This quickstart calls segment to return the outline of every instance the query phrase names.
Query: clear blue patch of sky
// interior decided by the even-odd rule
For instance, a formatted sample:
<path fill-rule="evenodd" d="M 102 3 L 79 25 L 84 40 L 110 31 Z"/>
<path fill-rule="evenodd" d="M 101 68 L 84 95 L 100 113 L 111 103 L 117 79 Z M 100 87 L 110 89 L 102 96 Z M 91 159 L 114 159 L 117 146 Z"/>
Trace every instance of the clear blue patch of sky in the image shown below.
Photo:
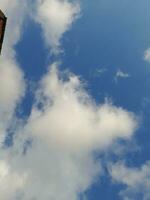
<path fill-rule="evenodd" d="M 21 104 L 19 105 L 18 110 L 18 115 L 21 116 L 28 116 L 30 113 L 31 109 L 34 99 L 34 93 L 36 90 L 38 82 L 41 78 L 46 72 L 48 67 L 48 62 L 49 58 L 48 49 L 45 47 L 41 29 L 40 25 L 31 20 L 28 19 L 24 25 L 24 31 L 20 41 L 15 47 L 17 55 L 17 59 L 23 71 L 24 71 L 25 79 L 27 82 L 26 94 Z"/>
<path fill-rule="evenodd" d="M 119 195 L 120 190 L 124 189 L 124 186 L 120 185 L 114 184 L 111 179 L 106 173 L 105 176 L 100 177 L 100 179 L 99 184 L 94 184 L 94 186 L 89 190 L 87 192 L 88 199 L 93 200 L 97 199 L 110 200 L 110 199 L 113 200 L 120 200 L 122 199 Z"/>

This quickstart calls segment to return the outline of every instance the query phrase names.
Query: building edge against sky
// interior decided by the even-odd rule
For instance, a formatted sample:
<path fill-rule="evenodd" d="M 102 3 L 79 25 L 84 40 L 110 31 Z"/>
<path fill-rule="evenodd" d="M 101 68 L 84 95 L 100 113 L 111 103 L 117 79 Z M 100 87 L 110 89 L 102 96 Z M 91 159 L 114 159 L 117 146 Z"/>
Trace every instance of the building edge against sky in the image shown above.
<path fill-rule="evenodd" d="M 7 18 L 1 10 L 0 11 L 0 52 L 1 54 L 2 47 L 4 36 L 5 30 L 7 19 Z"/>

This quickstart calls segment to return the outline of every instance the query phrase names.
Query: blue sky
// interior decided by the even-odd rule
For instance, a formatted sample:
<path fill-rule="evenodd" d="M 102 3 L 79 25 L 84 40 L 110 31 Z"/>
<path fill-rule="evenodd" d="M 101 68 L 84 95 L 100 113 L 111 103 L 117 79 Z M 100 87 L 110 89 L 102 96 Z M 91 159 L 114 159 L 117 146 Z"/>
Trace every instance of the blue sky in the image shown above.
<path fill-rule="evenodd" d="M 0 89 L 0 137 L 1 141 L 0 170 L 0 199 L 7 200 L 42 200 L 76 200 L 80 199 L 99 200 L 150 200 L 150 194 L 150 158 L 149 153 L 150 149 L 149 140 L 150 125 L 149 121 L 150 113 L 150 78 L 150 29 L 149 22 L 150 14 L 149 10 L 150 2 L 146 0 L 121 0 L 84 0 L 80 1 L 58 0 L 41 0 L 19 2 L 18 0 L 13 0 L 11 7 L 6 0 L 0 0 L 2 8 L 8 17 L 8 21 L 2 55 L 0 63 L 0 78 L 2 82 Z M 10 190 L 11 185 L 15 185 Z"/>

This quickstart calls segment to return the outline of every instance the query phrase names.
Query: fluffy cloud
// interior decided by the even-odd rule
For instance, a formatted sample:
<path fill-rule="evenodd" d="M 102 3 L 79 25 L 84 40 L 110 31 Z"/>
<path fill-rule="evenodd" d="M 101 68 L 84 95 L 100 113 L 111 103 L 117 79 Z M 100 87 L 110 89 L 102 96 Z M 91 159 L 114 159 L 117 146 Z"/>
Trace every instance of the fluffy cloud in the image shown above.
<path fill-rule="evenodd" d="M 74 21 L 79 15 L 80 11 L 80 7 L 79 3 L 74 3 L 70 1 L 66 0 L 43 0 L 45 1 L 38 0 L 36 6 L 36 12 L 34 17 L 36 21 L 40 23 L 43 29 L 44 36 L 46 41 L 46 44 L 50 46 L 52 48 L 52 52 L 54 53 L 58 53 L 60 45 L 60 41 L 63 35 L 70 27 Z"/>
<path fill-rule="evenodd" d="M 22 187 L 24 183 L 25 178 L 26 180 L 26 175 L 22 175 L 22 178 L 20 178 L 18 174 L 12 171 L 7 163 L 3 161 L 0 161 L 0 191 L 0 195 L 1 199 L 8 200 L 12 198 L 13 199 L 17 199 L 19 194 L 19 191 Z M 16 191 L 16 193 L 13 192 Z"/>
<path fill-rule="evenodd" d="M 77 200 L 80 194 L 84 193 L 97 179 L 97 178 L 102 172 L 99 160 L 95 160 L 93 153 L 96 151 L 103 151 L 115 141 L 119 138 L 125 139 L 129 139 L 135 131 L 137 124 L 135 116 L 131 113 L 107 103 L 100 105 L 96 105 L 94 101 L 84 89 L 82 84 L 77 76 L 70 74 L 66 77 L 62 74 L 60 74 L 57 68 L 57 63 L 54 63 L 43 79 L 41 80 L 40 87 L 36 95 L 36 101 L 34 105 L 30 116 L 26 124 L 17 131 L 15 138 L 14 145 L 9 151 L 4 153 L 5 162 L 9 163 L 11 169 L 16 173 L 23 184 L 14 189 L 13 196 L 20 195 L 20 199 L 25 200 L 31 199 L 42 200 L 56 199 L 59 200 L 69 200 L 67 199 Z M 12 195 L 8 199 L 13 200 Z M 3 186 L 6 183 L 2 181 Z"/>
<path fill-rule="evenodd" d="M 126 189 L 120 192 L 120 194 L 125 200 L 128 199 L 128 200 L 133 199 L 137 199 L 135 198 L 139 195 L 142 195 L 142 199 L 145 200 L 149 200 L 150 198 L 150 190 L 149 192 L 150 184 L 150 162 L 146 162 L 141 168 L 136 168 L 128 167 L 123 163 L 117 163 L 111 166 L 110 169 L 110 173 L 112 177 L 113 180 L 118 183 L 122 184 L 126 186 Z"/>
<path fill-rule="evenodd" d="M 44 78 L 41 83 L 41 88 L 39 92 L 43 96 L 40 96 L 39 103 L 42 107 L 42 111 L 38 109 L 38 107 L 33 108 L 31 116 L 29 120 L 29 127 L 35 135 L 41 138 L 47 137 L 48 141 L 53 143 L 59 143 L 59 147 L 61 148 L 61 142 L 63 147 L 63 148 L 76 149 L 99 149 L 100 147 L 104 147 L 110 144 L 113 140 L 113 139 L 118 137 L 129 138 L 132 134 L 135 129 L 135 119 L 132 113 L 130 113 L 120 108 L 115 107 L 108 103 L 101 105 L 95 105 L 95 103 L 85 91 L 82 87 L 82 85 L 77 77 L 73 75 L 69 75 L 69 80 L 65 82 L 61 79 L 59 79 L 59 72 L 57 71 L 56 64 L 53 64 L 52 68 Z M 64 134 L 62 134 L 62 130 L 64 130 Z M 46 101 L 43 102 L 44 98 Z"/>
<path fill-rule="evenodd" d="M 149 48 L 145 50 L 144 55 L 144 60 L 148 62 L 150 62 L 150 48 Z"/>

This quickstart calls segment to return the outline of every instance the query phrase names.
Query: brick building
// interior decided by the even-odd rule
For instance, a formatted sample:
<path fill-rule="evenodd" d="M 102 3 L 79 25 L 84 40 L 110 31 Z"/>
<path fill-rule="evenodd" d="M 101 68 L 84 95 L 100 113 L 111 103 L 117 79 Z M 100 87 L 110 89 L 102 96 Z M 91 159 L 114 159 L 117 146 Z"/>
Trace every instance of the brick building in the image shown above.
<path fill-rule="evenodd" d="M 0 54 L 1 52 L 3 41 L 5 30 L 6 23 L 7 19 L 6 17 L 0 9 Z"/>

